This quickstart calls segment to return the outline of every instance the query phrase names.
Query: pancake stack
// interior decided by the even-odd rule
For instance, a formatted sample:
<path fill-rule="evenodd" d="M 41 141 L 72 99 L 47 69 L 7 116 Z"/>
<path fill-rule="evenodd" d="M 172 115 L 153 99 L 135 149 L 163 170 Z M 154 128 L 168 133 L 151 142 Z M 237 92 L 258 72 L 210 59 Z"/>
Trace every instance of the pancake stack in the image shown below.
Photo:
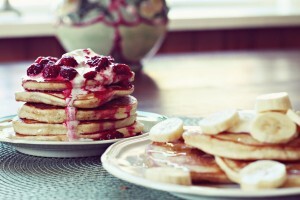
<path fill-rule="evenodd" d="M 150 138 L 153 142 L 148 146 L 146 151 L 148 163 L 150 167 L 173 167 L 182 169 L 190 172 L 190 177 L 184 177 L 191 179 L 193 183 L 205 182 L 218 183 L 226 183 L 230 182 L 239 184 L 243 190 L 251 190 L 266 189 L 282 187 L 300 187 L 300 141 L 299 132 L 300 118 L 298 114 L 292 110 L 291 102 L 287 93 L 274 93 L 263 95 L 256 98 L 255 110 L 228 110 L 212 114 L 201 120 L 198 127 L 187 127 L 183 128 L 182 122 L 178 122 L 179 119 L 170 119 L 153 127 L 150 131 Z M 179 182 L 176 177 L 172 179 L 170 174 L 165 176 L 167 180 L 172 183 L 178 183 L 182 182 L 182 176 Z"/>
<path fill-rule="evenodd" d="M 52 57 L 39 57 L 27 68 L 27 76 L 23 78 L 22 84 L 24 91 L 15 93 L 16 101 L 26 102 L 20 109 L 18 115 L 19 119 L 13 121 L 13 127 L 16 133 L 15 138 L 29 140 L 64 141 L 91 140 L 104 140 L 129 137 L 142 133 L 143 125 L 136 120 L 137 99 L 130 95 L 134 89 L 132 82 L 134 79 L 134 74 L 126 64 L 115 63 L 113 58 L 109 56 L 102 56 L 97 54 L 90 49 L 80 49 L 64 54 L 60 59 Z"/>

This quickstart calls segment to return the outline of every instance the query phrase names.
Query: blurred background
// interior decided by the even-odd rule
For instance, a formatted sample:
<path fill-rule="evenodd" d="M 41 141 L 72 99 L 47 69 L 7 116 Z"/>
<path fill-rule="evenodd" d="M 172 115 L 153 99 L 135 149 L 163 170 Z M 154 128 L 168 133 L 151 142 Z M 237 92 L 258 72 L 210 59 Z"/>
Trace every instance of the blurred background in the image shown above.
<path fill-rule="evenodd" d="M 226 51 L 237 50 L 249 51 L 253 50 L 300 49 L 300 0 L 166 0 L 169 9 L 168 16 L 169 20 L 167 32 L 162 44 L 158 50 L 158 54 L 167 53 L 198 52 Z M 0 62 L 32 60 L 41 55 L 60 56 L 65 51 L 55 34 L 57 23 L 55 12 L 59 0 L 10 0 L 9 2 L 5 0 L 0 0 Z"/>

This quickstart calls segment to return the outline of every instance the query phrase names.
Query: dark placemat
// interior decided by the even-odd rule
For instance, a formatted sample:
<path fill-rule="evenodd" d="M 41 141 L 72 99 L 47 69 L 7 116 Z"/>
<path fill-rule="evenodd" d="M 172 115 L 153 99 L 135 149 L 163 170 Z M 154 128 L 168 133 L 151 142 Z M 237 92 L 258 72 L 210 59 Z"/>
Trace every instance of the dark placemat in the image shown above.
<path fill-rule="evenodd" d="M 0 144 L 0 199 L 52 199 L 74 200 L 81 199 L 99 199 L 103 200 L 108 199 L 143 199 L 152 200 L 162 199 L 166 200 L 171 199 L 180 199 L 166 192 L 157 191 L 134 185 L 118 179 L 111 175 L 103 169 L 99 156 L 83 158 L 47 158 L 24 155 L 18 152 L 13 148 L 5 144 Z M 183 118 L 186 125 L 195 125 L 199 119 L 189 118 Z"/>

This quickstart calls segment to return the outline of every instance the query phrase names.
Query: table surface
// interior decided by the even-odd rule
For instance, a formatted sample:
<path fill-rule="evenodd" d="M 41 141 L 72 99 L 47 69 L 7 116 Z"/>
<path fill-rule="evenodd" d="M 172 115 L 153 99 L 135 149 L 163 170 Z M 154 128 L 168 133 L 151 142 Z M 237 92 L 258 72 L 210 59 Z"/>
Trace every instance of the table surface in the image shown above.
<path fill-rule="evenodd" d="M 164 55 L 155 57 L 144 61 L 144 70 L 136 75 L 134 96 L 139 100 L 139 110 L 154 112 L 169 115 L 199 117 L 215 111 L 231 108 L 252 109 L 257 95 L 267 93 L 285 91 L 289 93 L 293 105 L 295 109 L 300 109 L 300 75 L 300 51 L 286 51 L 282 52 L 241 52 L 221 53 Z M 21 78 L 26 72 L 29 62 L 13 63 L 0 63 L 0 117 L 13 114 L 15 115 L 20 104 L 14 101 L 14 91 L 22 91 L 21 82 Z"/>
<path fill-rule="evenodd" d="M 285 51 L 283 52 L 237 52 L 225 53 L 162 55 L 144 61 L 144 70 L 136 74 L 134 97 L 135 95 L 139 101 L 139 110 L 153 112 L 171 116 L 176 116 L 197 118 L 213 112 L 230 108 L 253 109 L 256 95 L 265 93 L 285 91 L 289 93 L 294 109 L 300 109 L 300 75 L 300 51 Z M 79 179 L 83 182 L 83 176 L 92 180 L 84 180 L 93 191 L 88 199 L 122 198 L 127 199 L 136 198 L 145 191 L 151 191 L 125 183 L 109 175 L 102 167 L 98 157 L 71 159 L 60 159 L 40 158 L 22 155 L 7 145 L 0 145 L 0 193 L 5 195 L 4 184 L 14 183 L 22 185 L 23 189 L 30 186 L 25 181 L 38 180 L 44 176 L 46 186 L 51 187 L 52 181 L 56 179 L 62 181 L 59 177 L 64 177 L 65 183 Z M 29 61 L 19 63 L 0 63 L 0 117 L 15 114 L 20 104 L 14 101 L 14 91 L 22 90 L 21 83 L 21 77 L 26 71 Z M 81 198 L 85 189 L 79 185 L 74 185 L 70 187 L 82 191 L 78 194 L 65 194 L 64 198 L 69 199 Z M 152 192 L 148 199 L 156 199 L 160 196 L 170 200 L 176 198 L 165 193 Z M 55 169 L 55 164 L 66 173 L 70 169 L 76 169 L 79 174 L 72 172 L 64 174 L 57 173 L 50 176 L 48 172 Z M 101 192 L 102 186 L 106 188 L 105 184 L 118 194 L 111 195 L 107 190 Z M 16 197 L 25 197 L 19 192 L 24 190 L 15 188 L 12 194 Z M 80 171 L 85 169 L 95 174 L 95 178 L 85 172 L 80 176 Z M 22 177 L 21 182 L 13 178 L 17 175 Z M 46 187 L 44 191 L 34 191 L 38 194 L 48 191 Z M 50 188 L 51 194 L 57 194 Z M 121 191 L 128 191 L 127 196 Z M 104 181 L 100 184 L 95 181 L 101 182 L 101 177 Z M 59 190 L 58 194 L 62 194 L 64 191 Z M 54 183 L 56 187 L 60 187 L 58 183 Z M 35 197 L 32 193 L 28 198 Z M 26 171 L 28 166 L 32 171 Z M 6 195 L 11 198 L 7 190 Z M 36 176 L 33 172 L 39 172 Z M 57 199 L 60 197 L 50 196 Z"/>

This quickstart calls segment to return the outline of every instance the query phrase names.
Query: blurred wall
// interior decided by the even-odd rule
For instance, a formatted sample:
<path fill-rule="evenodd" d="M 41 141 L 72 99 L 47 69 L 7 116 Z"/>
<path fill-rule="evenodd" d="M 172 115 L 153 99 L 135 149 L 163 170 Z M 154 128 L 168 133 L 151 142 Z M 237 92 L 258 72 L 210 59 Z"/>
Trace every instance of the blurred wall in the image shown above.
<path fill-rule="evenodd" d="M 300 49 L 300 27 L 282 27 L 278 28 L 274 27 L 275 28 L 260 28 L 242 29 L 195 31 L 174 31 L 168 33 L 158 53 L 172 53 L 195 52 L 229 51 L 273 50 L 277 50 Z M 64 50 L 58 41 L 55 37 L 33 37 L 31 38 L 12 38 L 6 39 L 4 38 L 0 39 L 0 62 L 15 61 L 32 60 L 41 55 L 48 56 L 59 56 L 64 53 Z"/>

